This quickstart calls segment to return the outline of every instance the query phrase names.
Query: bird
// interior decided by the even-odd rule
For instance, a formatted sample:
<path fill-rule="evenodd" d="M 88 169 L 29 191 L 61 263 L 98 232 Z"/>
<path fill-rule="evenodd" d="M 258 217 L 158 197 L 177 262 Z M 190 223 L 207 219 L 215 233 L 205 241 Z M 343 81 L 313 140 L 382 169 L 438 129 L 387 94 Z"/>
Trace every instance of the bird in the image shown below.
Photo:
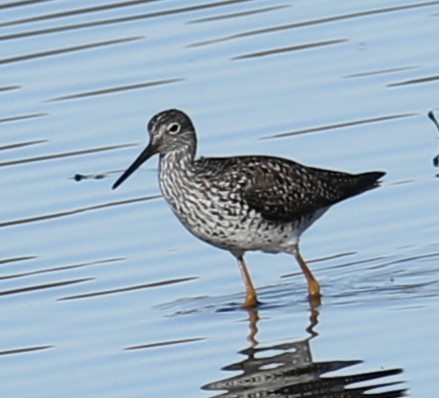
<path fill-rule="evenodd" d="M 113 184 L 112 189 L 116 189 L 145 162 L 155 155 L 159 155 L 158 181 L 163 196 L 175 215 L 186 229 L 196 237 L 213 246 L 230 252 L 236 258 L 246 290 L 242 308 L 254 308 L 260 303 L 243 255 L 249 251 L 260 251 L 268 253 L 286 253 L 294 256 L 306 279 L 310 299 L 320 303 L 321 291 L 320 285 L 300 253 L 299 242 L 301 234 L 307 229 L 334 204 L 379 186 L 385 172 L 377 171 L 355 174 L 306 166 L 289 159 L 271 156 L 196 157 L 197 137 L 194 125 L 190 117 L 181 110 L 169 109 L 156 114 L 148 123 L 149 142 L 147 146 L 129 167 Z"/>

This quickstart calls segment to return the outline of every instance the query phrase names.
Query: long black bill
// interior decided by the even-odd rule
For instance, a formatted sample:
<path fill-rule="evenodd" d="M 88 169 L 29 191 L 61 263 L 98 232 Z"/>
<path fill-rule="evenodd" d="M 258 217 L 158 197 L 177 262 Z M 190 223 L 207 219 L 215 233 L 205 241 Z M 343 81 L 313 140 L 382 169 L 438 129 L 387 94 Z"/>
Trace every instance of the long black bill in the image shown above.
<path fill-rule="evenodd" d="M 120 185 L 138 168 L 146 161 L 152 156 L 157 153 L 156 147 L 150 143 L 147 147 L 138 157 L 125 172 L 121 175 L 117 181 L 113 184 L 112 189 L 115 189 Z"/>

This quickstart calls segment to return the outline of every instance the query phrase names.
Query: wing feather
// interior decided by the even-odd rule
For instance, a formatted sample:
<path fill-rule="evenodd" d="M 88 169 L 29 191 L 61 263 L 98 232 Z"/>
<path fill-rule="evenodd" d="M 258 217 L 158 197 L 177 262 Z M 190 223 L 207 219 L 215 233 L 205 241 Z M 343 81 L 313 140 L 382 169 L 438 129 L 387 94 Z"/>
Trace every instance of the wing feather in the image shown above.
<path fill-rule="evenodd" d="M 234 190 L 249 207 L 261 213 L 264 218 L 271 221 L 286 222 L 292 221 L 305 215 L 311 214 L 320 209 L 324 209 L 337 202 L 377 186 L 376 181 L 385 173 L 377 172 L 354 174 L 308 167 L 286 159 L 260 156 L 247 156 L 249 157 L 211 158 L 200 159 L 201 162 L 209 163 L 209 167 L 203 167 L 221 176 L 222 181 L 225 185 L 232 186 Z"/>

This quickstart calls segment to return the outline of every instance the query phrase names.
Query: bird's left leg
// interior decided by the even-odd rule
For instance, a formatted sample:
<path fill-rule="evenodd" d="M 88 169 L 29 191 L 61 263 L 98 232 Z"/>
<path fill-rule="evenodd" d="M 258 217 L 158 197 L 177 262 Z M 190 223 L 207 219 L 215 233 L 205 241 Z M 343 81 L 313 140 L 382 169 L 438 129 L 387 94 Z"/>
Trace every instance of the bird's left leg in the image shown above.
<path fill-rule="evenodd" d="M 292 252 L 296 259 L 307 281 L 309 294 L 311 298 L 319 298 L 321 295 L 320 290 L 320 286 L 318 282 L 313 275 L 311 271 L 305 261 L 302 257 L 300 253 L 298 243 L 294 247 Z"/>

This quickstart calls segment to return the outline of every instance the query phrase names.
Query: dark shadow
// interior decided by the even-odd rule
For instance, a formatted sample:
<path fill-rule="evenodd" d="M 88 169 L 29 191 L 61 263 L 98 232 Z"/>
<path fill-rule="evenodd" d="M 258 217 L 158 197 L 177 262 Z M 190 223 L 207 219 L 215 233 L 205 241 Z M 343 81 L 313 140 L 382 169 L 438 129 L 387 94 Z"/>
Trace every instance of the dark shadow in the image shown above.
<path fill-rule="evenodd" d="M 356 369 L 348 373 L 346 369 L 355 365 L 361 364 L 362 360 L 345 360 L 315 361 L 312 356 L 311 340 L 319 335 L 314 330 L 318 323 L 318 311 L 312 307 L 309 326 L 305 329 L 311 336 L 302 340 L 268 346 L 260 346 L 257 339 L 259 315 L 257 310 L 249 310 L 249 334 L 247 338 L 249 347 L 239 352 L 245 359 L 223 367 L 223 371 L 234 372 L 233 376 L 206 384 L 202 389 L 208 391 L 224 391 L 211 398 L 248 398 L 253 397 L 293 398 L 306 397 L 343 398 L 394 398 L 404 396 L 406 389 L 401 386 L 402 381 L 397 381 L 393 378 L 388 380 L 382 379 L 402 373 L 402 369 L 383 369 L 371 372 L 360 372 Z M 343 375 L 327 375 L 328 373 L 337 371 L 343 369 Z"/>
<path fill-rule="evenodd" d="M 433 112 L 434 111 L 429 111 L 428 114 L 428 116 L 432 121 L 438 130 L 439 132 L 439 125 L 437 121 Z M 439 167 L 439 154 L 433 158 L 433 164 L 435 167 Z"/>

